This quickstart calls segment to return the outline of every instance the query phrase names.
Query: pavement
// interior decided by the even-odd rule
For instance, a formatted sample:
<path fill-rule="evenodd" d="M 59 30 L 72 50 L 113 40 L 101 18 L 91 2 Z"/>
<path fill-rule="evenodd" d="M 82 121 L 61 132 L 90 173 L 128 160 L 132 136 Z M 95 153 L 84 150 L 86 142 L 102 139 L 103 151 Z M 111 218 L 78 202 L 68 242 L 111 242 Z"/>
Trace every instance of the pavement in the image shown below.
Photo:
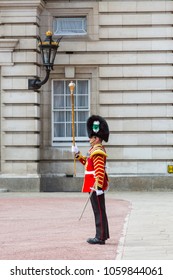
<path fill-rule="evenodd" d="M 119 242 L 119 255 L 116 256 L 117 259 L 132 260 L 173 260 L 173 203 L 173 192 L 166 192 L 139 192 L 121 193 L 117 193 L 116 197 L 120 199 L 122 198 L 131 202 L 132 207 L 130 212 L 128 216 L 121 242 Z"/>
<path fill-rule="evenodd" d="M 0 192 L 0 260 L 116 260 L 173 260 L 173 212 L 172 210 L 173 192 L 115 192 L 111 191 L 106 194 L 106 207 L 110 230 L 110 238 L 105 245 L 91 245 L 86 242 L 87 237 L 94 237 L 95 233 L 94 221 L 90 203 L 88 205 L 81 220 L 79 221 L 80 215 L 87 198 L 87 194 L 75 192 L 27 193 Z"/>

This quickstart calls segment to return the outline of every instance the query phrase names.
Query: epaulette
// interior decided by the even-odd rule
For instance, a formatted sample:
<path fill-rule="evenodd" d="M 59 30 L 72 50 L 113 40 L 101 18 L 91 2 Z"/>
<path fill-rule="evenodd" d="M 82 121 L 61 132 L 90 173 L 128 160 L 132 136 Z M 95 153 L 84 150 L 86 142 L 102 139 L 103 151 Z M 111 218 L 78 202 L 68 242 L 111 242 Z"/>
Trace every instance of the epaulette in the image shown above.
<path fill-rule="evenodd" d="M 106 157 L 107 157 L 107 155 L 104 149 L 101 145 L 97 145 L 99 146 L 94 146 L 90 151 L 90 158 L 91 158 L 95 155 L 99 155 L 97 154 L 102 155 Z"/>

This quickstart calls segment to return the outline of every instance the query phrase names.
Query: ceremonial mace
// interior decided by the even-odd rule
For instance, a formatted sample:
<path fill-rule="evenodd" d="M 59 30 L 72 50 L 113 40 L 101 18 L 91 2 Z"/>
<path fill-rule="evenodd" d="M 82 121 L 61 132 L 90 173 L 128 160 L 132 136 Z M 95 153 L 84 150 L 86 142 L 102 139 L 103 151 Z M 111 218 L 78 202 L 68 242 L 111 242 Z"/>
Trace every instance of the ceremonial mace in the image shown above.
<path fill-rule="evenodd" d="M 74 109 L 74 92 L 75 84 L 72 80 L 68 85 L 70 90 L 71 96 L 72 112 L 72 138 L 73 146 L 75 146 L 75 124 Z M 74 155 L 74 176 L 76 176 L 76 163 L 75 152 Z"/>

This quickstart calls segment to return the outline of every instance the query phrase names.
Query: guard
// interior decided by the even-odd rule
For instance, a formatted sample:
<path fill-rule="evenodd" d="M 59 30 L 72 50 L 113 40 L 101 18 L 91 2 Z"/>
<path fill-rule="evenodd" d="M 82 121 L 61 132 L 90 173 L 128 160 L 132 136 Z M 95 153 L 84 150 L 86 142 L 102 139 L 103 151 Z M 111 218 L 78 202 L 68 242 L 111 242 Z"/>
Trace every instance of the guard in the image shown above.
<path fill-rule="evenodd" d="M 75 153 L 75 157 L 85 166 L 85 173 L 83 185 L 82 192 L 92 192 L 90 199 L 94 215 L 96 232 L 95 237 L 86 239 L 89 244 L 105 244 L 105 242 L 109 237 L 109 230 L 105 204 L 105 196 L 104 192 L 108 189 L 108 177 L 106 171 L 106 160 L 107 156 L 106 151 L 103 145 L 102 146 L 102 141 L 108 142 L 109 136 L 109 128 L 107 122 L 100 116 L 96 115 L 92 115 L 87 121 L 87 130 L 91 147 L 88 152 L 88 156 L 86 157 L 81 154 L 76 145 L 72 147 L 72 152 Z"/>

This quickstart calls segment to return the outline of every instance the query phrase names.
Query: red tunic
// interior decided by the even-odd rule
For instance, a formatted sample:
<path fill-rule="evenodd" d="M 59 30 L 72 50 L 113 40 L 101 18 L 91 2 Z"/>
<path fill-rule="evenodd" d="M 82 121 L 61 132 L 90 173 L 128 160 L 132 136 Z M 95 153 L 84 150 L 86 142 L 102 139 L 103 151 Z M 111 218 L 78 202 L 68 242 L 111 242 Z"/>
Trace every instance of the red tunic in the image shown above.
<path fill-rule="evenodd" d="M 85 164 L 85 173 L 83 185 L 82 190 L 82 192 L 90 192 L 92 187 L 94 187 L 95 181 L 97 177 L 98 182 L 96 187 L 102 188 L 102 190 L 106 190 L 108 186 L 108 178 L 107 174 L 105 170 L 106 160 L 107 155 L 105 150 L 102 144 L 97 144 L 89 150 L 89 157 L 83 157 L 80 153 L 78 159 L 84 166 Z"/>

